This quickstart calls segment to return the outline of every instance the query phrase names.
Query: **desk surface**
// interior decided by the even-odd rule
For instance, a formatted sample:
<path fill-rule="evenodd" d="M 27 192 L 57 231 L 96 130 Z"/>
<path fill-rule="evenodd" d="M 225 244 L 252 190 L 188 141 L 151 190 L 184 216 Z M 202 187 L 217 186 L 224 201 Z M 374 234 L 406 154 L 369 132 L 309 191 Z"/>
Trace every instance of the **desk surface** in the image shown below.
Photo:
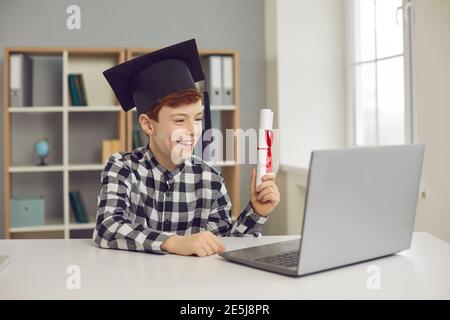
<path fill-rule="evenodd" d="M 0 273 L 0 299 L 186 299 L 362 299 L 390 299 L 394 298 L 407 299 L 450 299 L 450 245 L 426 233 L 414 233 L 412 248 L 395 255 L 346 267 L 298 278 L 293 278 L 247 267 L 227 261 L 217 255 L 203 258 L 171 255 L 157 255 L 97 248 L 90 240 L 0 240 L 0 255 L 10 255 L 10 262 Z M 296 236 L 268 236 L 259 238 L 222 238 L 228 250 L 293 239 Z M 66 269 L 71 265 L 79 265 L 81 273 L 80 290 L 68 290 L 66 283 L 69 276 Z M 379 266 L 381 289 L 368 289 L 367 282 L 369 278 L 368 267 L 374 265 Z"/>

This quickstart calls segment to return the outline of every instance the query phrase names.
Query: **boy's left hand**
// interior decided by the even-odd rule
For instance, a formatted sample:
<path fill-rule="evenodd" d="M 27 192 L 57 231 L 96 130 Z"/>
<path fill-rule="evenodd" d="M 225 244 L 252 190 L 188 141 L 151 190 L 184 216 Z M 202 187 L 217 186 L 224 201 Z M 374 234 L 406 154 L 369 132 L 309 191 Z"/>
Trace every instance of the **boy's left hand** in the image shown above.
<path fill-rule="evenodd" d="M 257 169 L 253 168 L 252 173 L 252 178 L 250 194 L 250 202 L 253 209 L 256 213 L 262 216 L 266 217 L 278 204 L 280 200 L 280 194 L 277 187 L 275 183 L 276 175 L 275 173 L 268 173 L 262 177 L 262 182 L 256 188 L 256 170 Z"/>

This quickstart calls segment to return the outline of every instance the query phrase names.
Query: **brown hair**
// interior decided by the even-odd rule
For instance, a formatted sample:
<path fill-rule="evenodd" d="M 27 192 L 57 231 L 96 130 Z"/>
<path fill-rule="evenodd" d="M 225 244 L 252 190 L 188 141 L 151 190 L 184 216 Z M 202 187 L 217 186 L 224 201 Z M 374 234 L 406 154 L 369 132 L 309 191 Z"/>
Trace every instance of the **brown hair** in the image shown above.
<path fill-rule="evenodd" d="M 189 89 L 187 90 L 179 91 L 164 97 L 158 100 L 158 101 L 155 105 L 149 112 L 145 113 L 148 117 L 158 122 L 158 116 L 159 112 L 163 106 L 166 106 L 174 108 L 184 105 L 191 104 L 196 102 L 202 98 L 201 92 L 195 89 Z"/>

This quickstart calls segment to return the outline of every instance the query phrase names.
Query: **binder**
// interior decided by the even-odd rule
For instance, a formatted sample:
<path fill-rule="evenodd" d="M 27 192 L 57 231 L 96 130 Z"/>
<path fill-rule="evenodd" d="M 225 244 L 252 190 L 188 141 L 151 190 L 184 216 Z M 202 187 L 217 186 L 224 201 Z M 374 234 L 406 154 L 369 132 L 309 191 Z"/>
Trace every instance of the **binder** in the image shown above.
<path fill-rule="evenodd" d="M 234 94 L 233 89 L 233 57 L 231 56 L 224 56 L 222 57 L 223 85 L 223 105 L 232 105 L 234 104 L 234 100 L 233 98 Z"/>
<path fill-rule="evenodd" d="M 32 59 L 26 54 L 19 53 L 17 54 L 10 54 L 10 106 L 15 107 L 28 106 L 32 106 Z"/>
<path fill-rule="evenodd" d="M 206 57 L 203 61 L 203 69 L 204 69 L 208 87 L 210 102 L 211 106 L 218 105 L 223 105 L 224 101 L 223 100 L 222 72 L 222 57 L 218 55 L 213 55 Z"/>

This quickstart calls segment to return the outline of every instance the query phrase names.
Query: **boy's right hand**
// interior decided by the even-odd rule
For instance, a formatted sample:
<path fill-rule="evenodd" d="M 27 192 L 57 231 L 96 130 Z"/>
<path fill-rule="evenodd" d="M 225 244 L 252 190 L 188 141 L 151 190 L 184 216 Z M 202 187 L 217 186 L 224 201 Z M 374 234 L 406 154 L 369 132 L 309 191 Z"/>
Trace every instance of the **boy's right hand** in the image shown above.
<path fill-rule="evenodd" d="M 217 236 L 216 236 L 209 231 L 205 231 L 194 234 L 185 236 L 173 235 L 161 244 L 161 249 L 175 254 L 188 256 L 191 255 L 196 255 L 200 257 L 208 256 L 225 250 L 224 246 Z"/>

